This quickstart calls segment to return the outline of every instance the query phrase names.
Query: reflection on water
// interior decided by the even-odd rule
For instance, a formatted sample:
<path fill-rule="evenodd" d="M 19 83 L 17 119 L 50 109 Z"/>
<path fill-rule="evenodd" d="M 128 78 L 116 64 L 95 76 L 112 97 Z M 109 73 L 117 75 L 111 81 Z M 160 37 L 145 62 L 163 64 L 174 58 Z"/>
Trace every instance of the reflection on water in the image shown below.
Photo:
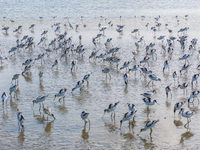
<path fill-rule="evenodd" d="M 140 137 L 140 139 L 143 143 L 144 147 L 144 149 L 152 149 L 156 148 L 154 143 L 153 142 L 152 137 L 149 138 L 151 139 L 145 139 Z"/>
<path fill-rule="evenodd" d="M 82 131 L 82 136 L 81 136 L 84 140 L 88 140 L 89 138 L 89 136 L 90 126 L 87 132 L 86 130 L 87 130 L 85 125 Z"/>
<path fill-rule="evenodd" d="M 174 118 L 174 123 L 176 127 L 179 127 L 183 125 L 183 122 L 179 120 L 175 120 Z"/>
<path fill-rule="evenodd" d="M 49 131 L 50 133 L 52 128 L 52 124 L 54 121 L 54 120 L 50 122 L 47 122 L 46 126 L 45 127 L 45 132 L 49 133 Z"/>
<path fill-rule="evenodd" d="M 104 126 L 109 129 L 107 130 L 110 132 L 115 132 L 117 130 L 115 129 L 119 129 L 116 127 L 116 122 L 115 121 L 111 122 L 105 122 L 104 120 Z"/>
<path fill-rule="evenodd" d="M 18 138 L 19 143 L 23 143 L 25 140 L 25 136 L 24 132 L 26 131 L 23 130 L 21 130 L 17 133 L 19 133 Z"/>
<path fill-rule="evenodd" d="M 192 132 L 188 131 L 186 132 L 181 135 L 180 144 L 184 145 L 184 141 L 191 139 L 190 138 L 194 136 L 194 134 Z"/>

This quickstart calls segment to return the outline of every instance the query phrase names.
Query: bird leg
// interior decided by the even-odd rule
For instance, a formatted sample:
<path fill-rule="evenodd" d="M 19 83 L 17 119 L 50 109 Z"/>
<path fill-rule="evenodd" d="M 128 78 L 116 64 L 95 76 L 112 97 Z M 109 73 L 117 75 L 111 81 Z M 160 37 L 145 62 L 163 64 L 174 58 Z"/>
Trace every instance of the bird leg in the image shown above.
<path fill-rule="evenodd" d="M 152 128 L 150 128 L 150 137 L 152 133 Z"/>

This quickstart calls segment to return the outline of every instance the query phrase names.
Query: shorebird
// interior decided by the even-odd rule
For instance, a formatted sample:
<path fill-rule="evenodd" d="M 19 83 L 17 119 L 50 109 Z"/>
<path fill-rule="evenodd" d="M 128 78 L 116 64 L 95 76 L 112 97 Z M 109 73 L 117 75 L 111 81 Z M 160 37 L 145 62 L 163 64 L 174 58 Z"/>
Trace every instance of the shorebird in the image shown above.
<path fill-rule="evenodd" d="M 190 118 L 196 113 L 189 111 L 184 112 L 184 108 L 181 108 L 180 113 L 179 111 L 179 115 L 181 113 L 182 116 L 186 118 L 187 118 L 187 123 L 183 126 L 186 128 L 187 124 L 189 128 L 189 122 L 190 124 L 191 120 Z"/>
<path fill-rule="evenodd" d="M 44 53 L 40 54 L 39 54 L 37 58 L 34 59 L 37 60 L 41 59 L 41 65 L 42 63 L 42 59 L 45 63 L 45 59 L 44 61 L 43 59 L 45 55 Z"/>
<path fill-rule="evenodd" d="M 169 61 L 167 59 L 164 63 L 163 72 L 164 74 L 165 69 L 168 68 L 168 73 L 169 71 Z"/>
<path fill-rule="evenodd" d="M 7 100 L 8 96 L 4 91 L 2 95 L 1 96 L 1 98 L 3 103 Z"/>
<path fill-rule="evenodd" d="M 30 63 L 32 62 L 32 59 L 28 59 L 23 63 L 21 64 L 26 66 L 31 64 Z"/>
<path fill-rule="evenodd" d="M 44 96 L 39 96 L 35 99 L 37 100 L 33 100 L 33 106 L 34 108 L 34 103 L 37 103 L 35 104 L 39 103 L 40 105 L 39 110 L 40 112 L 41 106 L 41 102 L 42 104 L 44 100 L 45 101 L 48 96 L 48 95 Z M 43 106 L 44 106 L 44 105 L 43 104 Z"/>
<path fill-rule="evenodd" d="M 187 95 L 187 89 L 185 89 L 189 86 L 188 85 L 186 82 L 181 85 L 179 84 L 177 88 L 180 87 L 180 89 L 183 89 Z"/>
<path fill-rule="evenodd" d="M 124 62 L 123 66 L 120 68 L 120 70 L 128 67 L 132 61 L 126 61 L 128 62 Z"/>
<path fill-rule="evenodd" d="M 150 129 L 150 137 L 152 133 L 152 127 L 154 127 L 154 126 L 158 121 L 159 123 L 159 119 L 157 120 L 149 121 L 145 124 L 145 128 L 141 129 L 139 134 L 138 135 L 142 132 L 148 130 L 146 129 Z"/>
<path fill-rule="evenodd" d="M 91 71 L 91 73 L 84 76 L 83 79 L 85 81 L 87 81 L 87 85 L 89 85 L 89 81 L 88 81 L 90 77 L 90 76 L 92 73 Z"/>
<path fill-rule="evenodd" d="M 150 97 L 145 97 L 147 98 L 142 98 L 143 102 L 144 101 L 148 108 L 149 108 L 149 105 L 154 105 L 156 103 L 159 105 L 156 100 L 154 100 L 152 101 Z"/>
<path fill-rule="evenodd" d="M 104 115 L 101 117 L 103 118 L 106 112 L 109 113 L 111 112 L 111 118 L 112 120 L 112 116 L 114 112 L 114 119 L 115 117 L 115 110 L 117 106 L 119 103 L 119 101 L 115 103 L 111 103 L 108 107 L 109 108 L 104 110 Z"/>
<path fill-rule="evenodd" d="M 126 86 L 128 83 L 128 81 L 129 73 L 125 73 L 123 76 L 125 84 Z"/>
<path fill-rule="evenodd" d="M 101 71 L 104 73 L 106 73 L 106 78 L 107 80 L 107 75 L 108 73 L 111 80 L 111 75 L 109 74 L 110 68 L 105 68 Z"/>
<path fill-rule="evenodd" d="M 41 78 L 42 78 L 44 73 L 41 71 L 40 71 L 38 75 L 39 75 L 39 78 L 41 82 Z"/>
<path fill-rule="evenodd" d="M 175 104 L 174 107 L 174 116 L 175 118 L 175 114 L 176 110 L 178 110 L 183 106 L 184 102 L 179 102 Z"/>
<path fill-rule="evenodd" d="M 187 70 L 191 65 L 192 64 L 185 65 L 187 64 L 184 64 L 180 71 L 180 74 L 182 74 L 182 72 L 184 69 L 186 74 Z"/>
<path fill-rule="evenodd" d="M 77 68 L 76 65 L 76 61 L 72 61 L 71 66 L 72 66 L 71 69 L 71 73 L 74 68 L 74 72 Z"/>
<path fill-rule="evenodd" d="M 188 98 L 188 103 L 194 103 L 193 102 L 195 97 L 196 98 L 198 99 L 198 103 L 199 103 L 199 99 L 197 98 L 200 93 L 200 91 L 193 91 L 190 95 L 189 100 Z M 191 102 L 190 101 L 192 97 L 193 99 L 193 101 Z"/>
<path fill-rule="evenodd" d="M 86 113 L 84 110 L 81 114 L 81 118 L 85 121 L 85 125 L 83 126 L 85 126 L 87 122 L 86 119 L 88 120 L 88 121 L 90 125 L 90 121 L 88 117 L 89 115 L 89 113 Z"/>
<path fill-rule="evenodd" d="M 54 66 L 57 66 L 58 69 L 58 65 L 59 61 L 57 59 L 53 62 L 55 63 L 53 64 L 51 69 L 53 69 Z"/>
<path fill-rule="evenodd" d="M 19 109 L 17 109 L 17 113 L 18 125 L 20 129 L 20 125 L 23 129 L 24 127 L 24 125 L 22 124 L 25 120 L 24 116 L 23 116 L 22 112 L 19 111 Z"/>
<path fill-rule="evenodd" d="M 130 121 L 132 118 L 135 119 L 133 118 L 135 114 L 137 111 L 134 112 L 132 111 L 125 113 L 122 120 L 120 122 L 120 130 L 122 126 L 122 124 L 123 122 L 129 120 L 129 127 L 130 125 Z M 133 126 L 133 123 L 132 124 Z"/>
<path fill-rule="evenodd" d="M 48 107 L 44 108 L 44 104 L 43 107 L 43 111 L 45 115 L 46 113 L 47 117 L 47 122 L 48 120 L 48 116 L 52 116 L 54 119 L 55 120 L 56 119 L 54 115 L 54 114 L 51 113 L 51 109 Z M 43 117 L 44 119 L 44 114 Z"/>
<path fill-rule="evenodd" d="M 148 62 L 150 58 L 147 56 L 146 55 L 142 61 L 140 61 L 140 66 L 142 62 L 143 63 L 147 63 L 149 67 L 149 63 Z M 144 66 L 144 65 L 143 64 L 143 66 Z"/>
<path fill-rule="evenodd" d="M 12 92 L 15 92 L 15 94 L 18 88 L 18 86 L 16 85 L 12 85 L 14 86 L 11 86 L 9 90 L 10 90 L 10 94 L 11 96 Z"/>
<path fill-rule="evenodd" d="M 198 83 L 197 79 L 198 80 L 200 74 L 194 74 L 192 78 L 192 82 L 191 83 L 193 88 L 193 82 L 196 81 L 196 87 Z"/>
<path fill-rule="evenodd" d="M 168 98 L 168 94 L 171 93 L 171 97 L 172 99 L 171 87 L 170 89 L 171 84 L 165 88 L 165 90 L 167 98 Z"/>
<path fill-rule="evenodd" d="M 130 111 L 136 112 L 137 110 L 134 104 L 127 103 L 128 107 Z"/>
<path fill-rule="evenodd" d="M 131 72 L 135 71 L 135 76 L 136 74 L 137 69 L 138 70 L 140 66 L 138 65 L 134 65 L 132 69 L 131 70 L 130 68 L 128 72 L 133 71 Z"/>
<path fill-rule="evenodd" d="M 156 77 L 156 75 L 152 74 L 151 74 L 147 76 L 151 79 L 147 85 L 147 87 L 150 83 L 151 81 L 152 83 L 152 87 L 154 85 L 153 82 L 156 81 L 161 81 L 161 79 Z"/>
<path fill-rule="evenodd" d="M 18 79 L 20 75 L 21 74 L 14 74 L 11 82 L 11 84 L 14 79 L 15 81 L 15 85 L 17 80 L 17 85 L 18 83 Z"/>
<path fill-rule="evenodd" d="M 27 65 L 29 66 L 25 66 L 24 71 L 23 70 L 22 75 L 27 72 L 31 73 L 30 72 L 30 68 L 31 70 L 32 65 Z"/>
<path fill-rule="evenodd" d="M 144 75 L 149 74 L 153 72 L 151 70 L 147 70 L 147 68 L 140 68 L 142 72 L 143 73 L 145 73 L 142 75 L 146 74 Z"/>
<path fill-rule="evenodd" d="M 56 97 L 62 97 L 63 98 L 58 99 L 60 100 L 59 101 L 59 103 L 61 99 L 64 98 L 63 99 L 63 101 L 64 101 L 66 90 L 67 92 L 67 88 L 63 88 L 57 93 L 59 94 L 56 94 L 54 99 L 53 102 L 56 98 Z"/>
<path fill-rule="evenodd" d="M 83 82 L 84 84 L 84 80 L 80 80 L 82 81 L 78 81 L 76 85 L 72 90 L 72 93 L 75 89 L 80 88 L 80 91 L 82 91 L 83 86 L 84 88 Z"/>

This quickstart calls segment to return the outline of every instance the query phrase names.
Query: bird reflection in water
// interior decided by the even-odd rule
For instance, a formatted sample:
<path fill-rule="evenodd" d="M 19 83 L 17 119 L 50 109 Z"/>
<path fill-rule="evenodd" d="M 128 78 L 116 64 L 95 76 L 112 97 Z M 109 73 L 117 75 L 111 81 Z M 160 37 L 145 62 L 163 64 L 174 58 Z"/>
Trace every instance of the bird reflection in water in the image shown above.
<path fill-rule="evenodd" d="M 49 133 L 49 131 L 50 133 L 52 128 L 52 124 L 54 121 L 53 119 L 51 122 L 47 122 L 46 126 L 45 127 L 45 132 Z"/>
<path fill-rule="evenodd" d="M 44 87 L 42 82 L 40 82 L 39 86 L 41 91 L 44 91 Z"/>
<path fill-rule="evenodd" d="M 32 76 L 28 74 L 29 75 L 25 74 L 22 74 L 22 75 L 24 78 L 26 82 L 32 83 Z"/>
<path fill-rule="evenodd" d="M 8 117 L 9 119 L 7 110 L 7 106 L 6 104 L 6 108 L 4 108 L 4 104 L 2 105 L 3 111 L 2 117 L 4 121 L 8 119 Z"/>
<path fill-rule="evenodd" d="M 25 140 L 25 136 L 24 132 L 26 132 L 24 130 L 20 130 L 19 132 L 18 139 L 19 143 L 23 143 Z"/>
<path fill-rule="evenodd" d="M 104 122 L 104 126 L 108 129 L 109 132 L 115 132 L 118 128 L 116 126 L 115 121 L 113 122 Z"/>
<path fill-rule="evenodd" d="M 170 108 L 171 106 L 171 101 L 166 100 L 165 104 L 167 108 Z"/>
<path fill-rule="evenodd" d="M 82 137 L 84 140 L 88 140 L 89 138 L 90 125 L 88 130 L 88 132 L 85 125 L 82 131 Z"/>
<path fill-rule="evenodd" d="M 59 104 L 61 105 L 54 105 L 54 106 L 59 112 L 59 113 L 63 114 L 67 114 L 68 113 L 68 109 L 67 108 L 65 105 L 65 101 L 62 101 L 64 102 Z"/>
<path fill-rule="evenodd" d="M 150 137 L 150 141 L 148 141 L 148 140 L 141 137 L 140 136 L 140 140 L 144 143 L 144 149 L 155 149 L 155 145 L 152 140 L 152 137 Z"/>
<path fill-rule="evenodd" d="M 194 134 L 192 132 L 188 131 L 186 132 L 181 135 L 180 144 L 184 145 L 184 141 L 187 140 L 189 140 L 192 136 L 193 138 Z"/>
<path fill-rule="evenodd" d="M 12 101 L 12 96 L 10 96 L 10 108 L 14 111 L 16 111 L 18 107 L 18 104 L 17 103 Z"/>
<path fill-rule="evenodd" d="M 33 111 L 33 117 L 37 119 L 36 120 L 40 123 L 43 123 L 44 118 L 43 117 L 41 114 L 41 111 L 40 114 L 35 114 L 34 109 Z"/>
<path fill-rule="evenodd" d="M 183 125 L 182 121 L 178 120 L 174 120 L 174 123 L 176 127 L 179 127 Z"/>

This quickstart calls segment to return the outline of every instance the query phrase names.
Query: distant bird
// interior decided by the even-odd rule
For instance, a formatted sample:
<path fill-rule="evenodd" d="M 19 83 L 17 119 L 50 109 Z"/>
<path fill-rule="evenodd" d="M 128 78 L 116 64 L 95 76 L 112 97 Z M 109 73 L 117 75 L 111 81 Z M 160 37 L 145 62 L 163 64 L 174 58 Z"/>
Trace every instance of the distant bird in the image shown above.
<path fill-rule="evenodd" d="M 142 61 L 140 61 L 140 66 L 142 62 L 143 63 L 147 63 L 149 67 L 149 63 L 148 62 L 150 58 L 147 56 L 146 55 Z"/>
<path fill-rule="evenodd" d="M 128 107 L 130 111 L 136 112 L 137 110 L 134 104 L 127 103 Z"/>
<path fill-rule="evenodd" d="M 10 27 L 3 27 L 2 30 L 6 30 L 5 31 L 7 35 L 7 32 L 9 28 Z"/>
<path fill-rule="evenodd" d="M 200 91 L 193 91 L 190 95 L 189 100 L 188 98 L 188 103 L 193 103 L 194 102 L 194 98 L 196 98 L 198 99 L 198 105 L 199 103 L 199 99 L 197 98 L 198 96 L 200 93 Z M 193 97 L 193 101 L 192 102 L 190 101 Z"/>
<path fill-rule="evenodd" d="M 15 81 L 15 85 L 17 80 L 17 85 L 18 83 L 18 79 L 20 75 L 21 74 L 14 74 L 11 82 L 11 84 L 14 79 Z"/>
<path fill-rule="evenodd" d="M 181 75 L 182 73 L 182 72 L 184 69 L 186 74 L 187 70 L 191 65 L 192 64 L 185 65 L 187 64 L 184 64 L 180 71 Z"/>
<path fill-rule="evenodd" d="M 112 116 L 114 112 L 114 119 L 115 117 L 115 110 L 117 106 L 119 103 L 119 101 L 115 103 L 111 103 L 108 107 L 109 108 L 104 110 L 104 115 L 101 117 L 103 118 L 106 112 L 109 113 L 111 112 L 111 118 L 112 120 Z"/>
<path fill-rule="evenodd" d="M 128 81 L 129 73 L 125 73 L 123 76 L 125 84 L 126 86 L 128 83 Z"/>
<path fill-rule="evenodd" d="M 151 81 L 153 86 L 154 85 L 153 82 L 156 81 L 161 81 L 161 79 L 156 77 L 156 75 L 152 74 L 151 74 L 147 76 L 151 79 L 147 85 L 147 87 L 150 83 Z"/>
<path fill-rule="evenodd" d="M 43 53 L 41 54 L 39 54 L 37 58 L 34 59 L 36 60 L 40 60 L 41 58 L 41 65 L 42 63 L 42 59 L 44 58 L 45 54 Z M 43 61 L 45 62 L 44 59 Z"/>
<path fill-rule="evenodd" d="M 153 72 L 151 70 L 147 70 L 147 68 L 140 68 L 143 74 L 144 72 L 145 76 L 147 74 L 149 74 Z"/>
<path fill-rule="evenodd" d="M 110 78 L 111 80 L 111 75 L 109 73 L 110 69 L 111 68 L 105 68 L 101 71 L 104 73 L 106 73 L 106 80 L 107 78 L 107 74 L 109 74 Z"/>
<path fill-rule="evenodd" d="M 187 124 L 189 128 L 189 122 L 190 124 L 191 120 L 190 118 L 196 113 L 189 111 L 184 112 L 184 110 L 182 107 L 179 113 L 180 115 L 180 112 L 182 116 L 186 118 L 187 118 L 187 123 L 183 126 L 186 128 Z"/>
<path fill-rule="evenodd" d="M 145 128 L 141 129 L 139 134 L 138 135 L 142 132 L 148 130 L 146 129 L 150 129 L 150 137 L 152 133 L 152 127 L 154 127 L 154 126 L 158 121 L 159 123 L 159 119 L 157 120 L 149 121 L 145 124 Z"/>
<path fill-rule="evenodd" d="M 54 100 L 53 101 L 57 98 L 56 97 L 63 97 L 61 98 L 59 99 L 59 103 L 62 98 L 63 98 L 64 101 L 65 95 L 65 94 L 67 90 L 66 88 L 62 88 L 55 96 Z"/>
<path fill-rule="evenodd" d="M 175 70 L 172 75 L 172 76 L 174 79 L 174 86 L 175 84 L 175 79 L 179 77 L 178 76 Z M 178 78 L 177 81 L 178 83 Z"/>
<path fill-rule="evenodd" d="M 59 67 L 58 66 L 59 61 L 57 59 L 53 62 L 55 63 L 53 64 L 51 69 L 53 69 L 54 65 L 55 66 Z"/>
<path fill-rule="evenodd" d="M 180 89 L 183 89 L 187 95 L 187 90 L 185 89 L 189 86 L 188 85 L 186 82 L 181 85 L 179 84 L 177 88 L 180 87 Z"/>
<path fill-rule="evenodd" d="M 84 81 L 87 81 L 88 86 L 89 85 L 89 81 L 88 81 L 92 73 L 85 75 L 83 78 Z"/>
<path fill-rule="evenodd" d="M 175 117 L 175 112 L 181 108 L 183 106 L 184 102 L 179 102 L 175 104 L 174 107 L 174 115 Z"/>
<path fill-rule="evenodd" d="M 163 72 L 163 74 L 165 70 L 167 67 L 169 72 L 169 61 L 167 59 L 164 63 Z"/>
<path fill-rule="evenodd" d="M 48 120 L 48 116 L 50 116 L 54 118 L 54 121 L 56 119 L 54 115 L 54 114 L 51 113 L 51 109 L 48 107 L 44 108 L 44 104 L 43 107 L 43 111 L 45 115 L 46 113 L 47 117 L 47 122 Z M 44 119 L 44 114 L 43 117 Z"/>
<path fill-rule="evenodd" d="M 84 88 L 83 82 L 84 84 L 84 80 L 80 81 L 78 81 L 76 85 L 72 90 L 72 93 L 75 89 L 80 88 L 80 91 L 82 91 L 83 86 Z"/>
<path fill-rule="evenodd" d="M 130 121 L 134 116 L 137 111 L 134 112 L 132 111 L 125 113 L 122 120 L 120 122 L 120 130 L 122 126 L 122 124 L 123 122 L 129 120 L 129 127 L 130 125 Z M 133 123 L 132 124 L 133 126 Z"/>
<path fill-rule="evenodd" d="M 85 126 L 87 122 L 86 119 L 88 120 L 88 121 L 90 125 L 90 121 L 88 117 L 89 115 L 89 113 L 86 113 L 84 110 L 81 114 L 81 118 L 85 121 L 85 125 L 83 126 Z"/>
<path fill-rule="evenodd" d="M 125 61 L 123 65 L 120 69 L 120 70 L 125 68 L 129 68 L 128 67 L 132 61 L 127 61 L 126 63 Z"/>
<path fill-rule="evenodd" d="M 171 90 L 170 86 L 172 85 L 170 85 L 166 87 L 165 90 L 167 98 L 168 98 L 169 93 L 171 93 L 171 98 L 172 96 Z"/>
<path fill-rule="evenodd" d="M 149 105 L 154 105 L 156 102 L 158 104 L 156 100 L 154 100 L 152 101 L 150 97 L 145 97 L 147 98 L 142 98 L 143 102 L 144 101 L 148 108 L 149 108 Z"/>
<path fill-rule="evenodd" d="M 45 101 L 48 96 L 48 95 L 44 96 L 39 96 L 35 99 L 37 100 L 33 100 L 33 106 L 34 108 L 34 103 L 37 103 L 35 104 L 39 103 L 40 105 L 39 110 L 40 112 L 41 106 L 41 102 L 42 104 L 44 100 Z"/>
<path fill-rule="evenodd" d="M 193 82 L 196 81 L 196 87 L 198 83 L 197 79 L 198 80 L 200 74 L 194 74 L 192 78 L 192 82 L 191 83 L 193 88 Z"/>
<path fill-rule="evenodd" d="M 4 91 L 2 95 L 1 96 L 1 98 L 3 103 L 7 100 L 8 96 Z"/>
<path fill-rule="evenodd" d="M 30 63 L 32 62 L 32 59 L 28 59 L 23 63 L 21 64 L 26 66 L 31 64 Z"/>
<path fill-rule="evenodd" d="M 41 78 L 42 78 L 44 73 L 41 71 L 40 71 L 38 75 L 39 75 L 39 78 L 41 82 Z"/>
<path fill-rule="evenodd" d="M 19 109 L 17 109 L 17 114 L 18 124 L 19 128 L 21 126 L 23 129 L 24 127 L 24 125 L 22 124 L 25 120 L 24 116 L 23 116 L 22 112 L 19 111 Z"/>
<path fill-rule="evenodd" d="M 16 85 L 12 85 L 14 86 L 11 86 L 9 90 L 10 90 L 10 95 L 11 95 L 13 91 L 16 95 L 16 92 L 18 88 L 18 86 Z"/>
<path fill-rule="evenodd" d="M 76 65 L 76 61 L 72 61 L 71 66 L 71 73 L 74 68 L 74 72 L 77 68 Z"/>

